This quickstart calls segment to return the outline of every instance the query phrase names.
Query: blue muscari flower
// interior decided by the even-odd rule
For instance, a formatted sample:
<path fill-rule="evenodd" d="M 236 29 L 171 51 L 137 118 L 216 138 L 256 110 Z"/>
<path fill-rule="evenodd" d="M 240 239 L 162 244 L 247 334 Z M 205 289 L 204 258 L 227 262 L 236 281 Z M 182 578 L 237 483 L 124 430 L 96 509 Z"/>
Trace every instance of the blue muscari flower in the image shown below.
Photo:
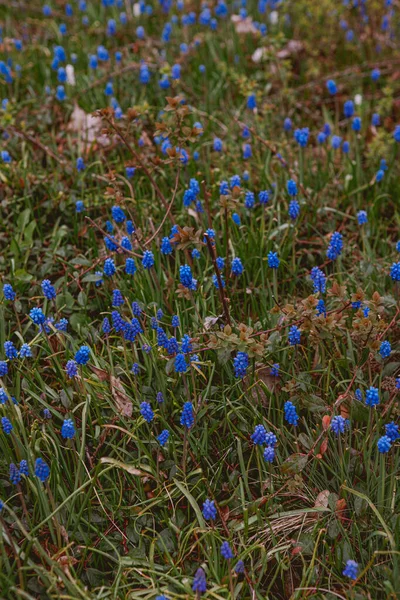
<path fill-rule="evenodd" d="M 162 309 L 158 309 L 156 315 L 157 319 L 160 320 L 162 319 L 164 315 Z"/>
<path fill-rule="evenodd" d="M 143 40 L 145 36 L 145 31 L 143 27 L 144 26 L 138 26 L 136 30 L 136 34 L 138 38 L 138 39 Z"/>
<path fill-rule="evenodd" d="M 294 135 L 294 137 L 296 141 L 300 146 L 304 148 L 307 145 L 309 137 L 309 129 L 310 128 L 306 127 L 304 128 L 300 128 L 295 130 Z"/>
<path fill-rule="evenodd" d="M 264 451 L 263 456 L 265 461 L 269 463 L 271 463 L 274 461 L 275 457 L 275 451 L 274 447 L 270 446 L 267 446 Z"/>
<path fill-rule="evenodd" d="M 295 325 L 294 325 L 290 327 L 289 332 L 288 338 L 290 346 L 291 345 L 296 345 L 300 344 L 301 336 L 301 332 L 297 326 Z"/>
<path fill-rule="evenodd" d="M 75 355 L 75 360 L 77 364 L 86 365 L 89 360 L 90 354 L 90 349 L 88 346 L 84 345 L 79 348 Z"/>
<path fill-rule="evenodd" d="M 56 96 L 57 100 L 61 102 L 65 100 L 66 96 L 64 87 L 63 85 L 59 85 L 58 87 L 57 85 Z"/>
<path fill-rule="evenodd" d="M 235 566 L 235 568 L 234 569 L 237 574 L 240 574 L 244 572 L 245 568 L 245 566 L 243 560 L 239 560 Z"/>
<path fill-rule="evenodd" d="M 2 150 L 1 153 L 1 159 L 4 163 L 8 163 L 8 165 L 11 161 L 12 160 L 10 155 L 8 151 L 7 153 L 7 150 Z"/>
<path fill-rule="evenodd" d="M 299 418 L 299 417 L 297 413 L 295 405 L 290 401 L 286 401 L 284 405 L 284 415 L 287 422 L 292 425 L 297 426 Z"/>
<path fill-rule="evenodd" d="M 192 283 L 193 278 L 190 266 L 188 265 L 181 265 L 180 268 L 180 283 L 185 287 L 190 288 Z"/>
<path fill-rule="evenodd" d="M 264 426 L 260 424 L 256 425 L 253 434 L 251 435 L 251 439 L 255 445 L 264 445 L 266 441 L 266 435 L 267 433 Z"/>
<path fill-rule="evenodd" d="M 260 204 L 266 204 L 269 202 L 270 196 L 270 192 L 266 190 L 263 190 L 259 192 L 258 197 Z"/>
<path fill-rule="evenodd" d="M 247 209 L 251 209 L 254 207 L 255 201 L 255 196 L 253 192 L 249 191 L 247 191 L 245 195 L 245 206 Z"/>
<path fill-rule="evenodd" d="M 232 219 L 234 223 L 238 226 L 242 225 L 241 224 L 241 220 L 240 217 L 238 213 L 233 213 L 232 215 Z"/>
<path fill-rule="evenodd" d="M 120 63 L 122 59 L 122 52 L 118 51 L 116 51 L 115 54 L 115 59 L 117 63 Z M 123 21 L 123 17 L 121 20 L 122 15 L 126 14 L 125 13 L 121 13 L 120 18 L 121 23 L 124 24 L 126 24 Z"/>
<path fill-rule="evenodd" d="M 396 440 L 400 438 L 399 426 L 393 422 L 390 423 L 385 425 L 386 436 L 388 437 L 391 442 L 395 442 Z"/>
<path fill-rule="evenodd" d="M 292 200 L 289 205 L 288 213 L 290 218 L 293 220 L 297 219 L 300 213 L 300 206 L 297 200 Z"/>
<path fill-rule="evenodd" d="M 206 578 L 204 570 L 200 567 L 196 572 L 193 581 L 192 586 L 192 590 L 198 594 L 202 594 L 206 592 L 207 587 Z"/>
<path fill-rule="evenodd" d="M 337 92 L 337 87 L 335 81 L 334 81 L 331 79 L 327 81 L 326 86 L 328 91 L 331 95 L 335 95 Z"/>
<path fill-rule="evenodd" d="M 3 289 L 3 293 L 6 300 L 10 301 L 14 301 L 16 297 L 16 294 L 10 284 L 4 284 Z"/>
<path fill-rule="evenodd" d="M 331 237 L 331 239 L 326 253 L 327 257 L 331 260 L 336 260 L 341 253 L 343 248 L 343 240 L 342 235 L 338 232 L 334 232 Z"/>
<path fill-rule="evenodd" d="M 376 127 L 380 126 L 380 116 L 378 113 L 374 113 L 372 116 L 371 123 L 374 127 Z"/>
<path fill-rule="evenodd" d="M 388 452 L 391 448 L 391 440 L 387 435 L 380 437 L 377 443 L 377 446 L 380 453 L 384 454 Z"/>
<path fill-rule="evenodd" d="M 108 36 L 112 36 L 116 34 L 116 23 L 115 19 L 109 19 L 107 25 L 107 31 L 106 31 Z"/>
<path fill-rule="evenodd" d="M 250 131 L 247 126 L 244 126 L 243 130 L 242 131 L 242 136 L 244 139 L 248 139 L 252 136 L 251 135 Z"/>
<path fill-rule="evenodd" d="M 181 348 L 183 353 L 190 353 L 192 350 L 193 349 L 190 336 L 186 334 L 182 337 L 181 344 Z"/>
<path fill-rule="evenodd" d="M 216 274 L 214 274 L 212 278 L 213 283 L 216 289 L 219 289 L 219 282 L 218 278 Z M 220 276 L 222 287 L 223 289 L 225 286 L 225 281 L 223 275 L 220 275 Z"/>
<path fill-rule="evenodd" d="M 251 109 L 249 110 L 253 110 L 257 107 L 256 98 L 255 94 L 252 94 L 247 97 L 247 108 Z"/>
<path fill-rule="evenodd" d="M 99 279 L 98 278 L 96 282 L 95 280 L 95 285 L 96 287 L 100 287 L 103 283 L 103 277 L 102 279 L 103 273 L 102 271 L 95 271 L 95 275 L 97 275 Z"/>
<path fill-rule="evenodd" d="M 342 142 L 342 138 L 340 136 L 334 135 L 331 139 L 331 145 L 334 150 L 339 149 Z"/>
<path fill-rule="evenodd" d="M 171 323 L 172 327 L 176 328 L 180 326 L 180 321 L 178 316 L 177 315 L 173 315 Z"/>
<path fill-rule="evenodd" d="M 378 389 L 372 386 L 366 391 L 366 395 L 365 404 L 370 407 L 373 407 L 379 404 L 379 394 Z"/>
<path fill-rule="evenodd" d="M 220 195 L 228 195 L 229 193 L 229 185 L 227 181 L 222 181 L 220 184 L 220 186 L 219 191 Z"/>
<path fill-rule="evenodd" d="M 123 236 L 121 240 L 120 244 L 125 250 L 132 251 L 132 245 L 131 241 L 128 236 Z"/>
<path fill-rule="evenodd" d="M 232 261 L 231 268 L 232 274 L 236 276 L 240 276 L 243 273 L 244 269 L 241 259 L 239 257 L 235 257 Z"/>
<path fill-rule="evenodd" d="M 112 306 L 114 307 L 118 307 L 123 305 L 124 303 L 124 299 L 120 291 L 121 290 L 115 289 L 112 293 Z"/>
<path fill-rule="evenodd" d="M 270 268 L 277 269 L 279 266 L 280 262 L 277 252 L 274 252 L 270 251 L 267 256 L 268 265 Z"/>
<path fill-rule="evenodd" d="M 114 241 L 115 240 L 115 236 L 105 236 L 104 239 L 104 241 L 108 250 L 111 252 L 116 252 L 118 248 L 118 247 Z"/>
<path fill-rule="evenodd" d="M 350 150 L 350 145 L 348 141 L 344 141 L 342 147 L 342 151 L 346 154 L 348 154 Z"/>
<path fill-rule="evenodd" d="M 384 175 L 384 171 L 380 169 L 380 170 L 377 171 L 375 178 L 376 182 L 378 182 L 378 183 L 383 179 Z"/>
<path fill-rule="evenodd" d="M 331 421 L 330 426 L 332 430 L 335 434 L 336 436 L 340 436 L 338 435 L 345 432 L 345 431 L 349 426 L 349 421 L 341 416 L 334 416 Z"/>
<path fill-rule="evenodd" d="M 76 377 L 78 373 L 77 363 L 73 360 L 69 360 L 66 365 L 65 369 L 68 377 L 71 378 Z"/>
<path fill-rule="evenodd" d="M 346 563 L 345 569 L 343 571 L 343 575 L 353 580 L 357 580 L 358 570 L 358 563 L 353 560 L 348 560 Z"/>
<path fill-rule="evenodd" d="M 113 234 L 114 227 L 111 221 L 107 220 L 105 226 L 106 231 L 111 234 L 112 232 Z"/>
<path fill-rule="evenodd" d="M 240 187 L 241 185 L 241 180 L 240 176 L 236 174 L 230 178 L 230 188 L 232 189 L 235 187 Z"/>
<path fill-rule="evenodd" d="M 61 83 L 66 83 L 67 79 L 67 76 L 66 71 L 64 67 L 59 67 L 57 73 L 57 78 L 60 84 Z"/>
<path fill-rule="evenodd" d="M 361 130 L 361 118 L 355 116 L 352 122 L 352 127 L 353 131 L 358 132 Z"/>
<path fill-rule="evenodd" d="M 41 285 L 43 293 L 46 298 L 50 300 L 56 298 L 56 292 L 54 287 L 48 279 L 46 279 L 42 281 Z"/>
<path fill-rule="evenodd" d="M 135 228 L 132 221 L 131 220 L 127 220 L 126 223 L 126 230 L 128 235 L 133 235 L 134 231 L 135 233 Z"/>
<path fill-rule="evenodd" d="M 393 263 L 390 270 L 390 275 L 393 281 L 400 281 L 400 262 L 396 262 L 398 263 Z"/>
<path fill-rule="evenodd" d="M 118 311 L 112 311 L 111 315 L 112 323 L 114 328 L 117 333 L 124 330 L 125 324 L 125 323 Z"/>
<path fill-rule="evenodd" d="M 157 330 L 157 345 L 166 349 L 168 346 L 168 338 L 162 327 L 155 327 Z"/>
<path fill-rule="evenodd" d="M 391 346 L 389 341 L 383 341 L 380 346 L 379 353 L 380 354 L 382 358 L 386 358 L 390 356 L 391 352 Z"/>
<path fill-rule="evenodd" d="M 70 439 L 74 438 L 75 434 L 75 428 L 72 419 L 65 419 L 61 428 L 61 436 L 65 439 Z"/>
<path fill-rule="evenodd" d="M 353 101 L 349 100 L 344 103 L 343 112 L 344 110 L 344 116 L 347 118 L 349 118 L 353 116 L 354 112 L 354 105 Z"/>
<path fill-rule="evenodd" d="M 111 210 L 112 217 L 115 222 L 117 223 L 121 223 L 125 221 L 126 220 L 126 216 L 123 210 L 120 206 L 116 205 L 114 205 Z"/>
<path fill-rule="evenodd" d="M 363 398 L 361 390 L 358 387 L 355 392 L 355 396 L 356 400 L 361 401 L 363 400 Z"/>
<path fill-rule="evenodd" d="M 91 55 L 89 58 L 89 67 L 94 70 L 98 67 L 98 59 L 96 55 Z"/>
<path fill-rule="evenodd" d="M 400 125 L 396 125 L 393 133 L 393 137 L 396 142 L 400 142 Z"/>
<path fill-rule="evenodd" d="M 133 177 L 136 169 L 134 168 L 136 167 L 128 167 L 130 166 L 126 167 L 125 172 L 128 179 L 134 178 Z"/>
<path fill-rule="evenodd" d="M 177 63 L 173 65 L 171 71 L 171 75 L 174 80 L 179 80 L 181 75 L 181 65 L 178 63 Z"/>
<path fill-rule="evenodd" d="M 149 83 L 150 79 L 150 73 L 147 65 L 143 64 L 140 66 L 139 75 L 139 80 L 142 85 L 145 85 Z"/>
<path fill-rule="evenodd" d="M 196 193 L 193 189 L 189 188 L 190 189 L 185 190 L 183 198 L 183 203 L 185 207 L 189 207 L 196 199 L 197 194 Z"/>
<path fill-rule="evenodd" d="M 180 373 L 185 373 L 187 370 L 188 366 L 186 362 L 185 357 L 183 353 L 178 353 L 175 358 L 175 364 L 174 362 L 175 372 Z"/>
<path fill-rule="evenodd" d="M 134 316 L 137 317 L 141 316 L 142 311 L 141 310 L 140 306 L 138 302 L 132 302 L 132 311 Z"/>
<path fill-rule="evenodd" d="M 110 333 L 111 329 L 110 323 L 108 318 L 106 316 L 103 320 L 102 325 L 102 330 L 105 335 L 107 335 Z"/>
<path fill-rule="evenodd" d="M 180 424 L 188 429 L 189 429 L 193 426 L 194 422 L 194 416 L 192 403 L 188 401 L 183 406 L 183 407 L 180 419 Z"/>
<path fill-rule="evenodd" d="M 214 151 L 219 152 L 221 152 L 223 148 L 223 144 L 221 139 L 216 137 L 213 142 L 213 147 Z"/>
<path fill-rule="evenodd" d="M 280 367 L 279 363 L 274 363 L 271 368 L 270 371 L 270 376 L 275 377 L 279 377 L 279 373 Z"/>
<path fill-rule="evenodd" d="M 41 308 L 36 307 L 32 309 L 31 310 L 29 314 L 29 315 L 33 322 L 38 325 L 42 325 L 46 320 L 46 317 L 43 312 Z"/>
<path fill-rule="evenodd" d="M 250 144 L 247 143 L 243 145 L 243 159 L 246 160 L 252 157 L 252 149 Z"/>
<path fill-rule="evenodd" d="M 366 211 L 362 210 L 359 210 L 357 214 L 357 220 L 359 225 L 367 224 L 368 220 Z"/>
<path fill-rule="evenodd" d="M 319 132 L 317 136 L 317 141 L 319 144 L 323 144 L 325 141 L 327 136 L 326 135 L 324 132 Z"/>
<path fill-rule="evenodd" d="M 173 354 L 177 354 L 179 351 L 179 346 L 177 341 L 175 337 L 171 337 L 168 341 L 167 350 L 168 354 L 173 355 Z"/>
<path fill-rule="evenodd" d="M 116 271 L 114 260 L 110 258 L 107 258 L 104 263 L 104 274 L 108 277 L 110 277 L 114 275 Z"/>
<path fill-rule="evenodd" d="M 235 557 L 230 546 L 228 542 L 226 541 L 224 541 L 221 546 L 221 549 L 220 549 L 222 557 L 226 559 L 226 560 L 230 560 Z"/>
<path fill-rule="evenodd" d="M 21 346 L 20 353 L 20 357 L 23 358 L 28 358 L 32 357 L 32 352 L 30 347 L 29 344 L 25 343 Z"/>
<path fill-rule="evenodd" d="M 10 481 L 13 485 L 17 485 L 20 483 L 21 479 L 21 475 L 19 470 L 14 463 L 11 463 L 9 467 L 9 475 Z"/>
<path fill-rule="evenodd" d="M 167 429 L 164 429 L 157 437 L 157 439 L 159 443 L 162 447 L 165 446 L 169 438 L 170 433 L 169 432 Z"/>
<path fill-rule="evenodd" d="M 10 360 L 17 358 L 18 354 L 17 350 L 14 345 L 13 342 L 9 341 L 5 341 L 4 344 L 4 349 L 6 357 Z"/>
<path fill-rule="evenodd" d="M 203 504 L 202 513 L 205 519 L 208 520 L 215 520 L 217 515 L 217 511 L 213 500 L 207 499 L 206 499 Z"/>
<path fill-rule="evenodd" d="M 162 89 L 168 89 L 170 86 L 171 85 L 169 79 L 167 75 L 163 75 L 161 79 L 159 81 L 159 87 Z"/>
<path fill-rule="evenodd" d="M 371 78 L 374 82 L 378 80 L 380 77 L 380 72 L 379 68 L 374 68 L 371 72 Z"/>
<path fill-rule="evenodd" d="M 217 257 L 216 260 L 216 264 L 219 270 L 222 271 L 224 269 L 225 263 L 225 259 L 222 257 Z"/>
<path fill-rule="evenodd" d="M 331 127 L 329 123 L 327 122 L 326 122 L 323 127 L 323 130 L 322 130 L 326 137 L 329 137 L 331 134 Z"/>
<path fill-rule="evenodd" d="M 6 435 L 9 435 L 13 429 L 13 427 L 10 421 L 7 417 L 2 417 L 1 419 L 1 423 L 3 431 Z"/>
<path fill-rule="evenodd" d="M 149 403 L 147 402 L 142 402 L 140 405 L 140 413 L 147 423 L 150 423 L 154 418 L 154 414 L 152 409 Z"/>
<path fill-rule="evenodd" d="M 162 392 L 160 391 L 159 391 L 156 396 L 156 399 L 158 403 L 163 403 L 164 401 L 164 396 Z"/>
<path fill-rule="evenodd" d="M 112 82 L 107 82 L 106 86 L 104 90 L 105 95 L 108 96 L 113 96 L 114 94 L 113 86 Z"/>
<path fill-rule="evenodd" d="M 292 196 L 296 196 L 298 192 L 297 189 L 297 185 L 295 181 L 291 179 L 287 181 L 287 192 Z"/>
<path fill-rule="evenodd" d="M 288 118 L 285 118 L 283 126 L 285 131 L 290 131 L 292 128 L 292 123 L 291 119 L 287 117 Z"/>
<path fill-rule="evenodd" d="M 0 388 L 0 404 L 5 404 L 7 402 L 8 398 L 8 397 L 4 389 L 2 388 Z"/>
<path fill-rule="evenodd" d="M 322 316 L 326 317 L 326 308 L 325 303 L 323 299 L 320 299 L 317 304 L 316 308 L 317 314 L 317 316 L 324 315 Z"/>
<path fill-rule="evenodd" d="M 78 214 L 83 212 L 85 208 L 84 204 L 82 200 L 77 200 L 75 206 L 76 213 L 78 213 Z"/>
<path fill-rule="evenodd" d="M 28 477 L 29 477 L 29 469 L 27 461 L 24 459 L 20 461 L 19 468 L 20 474 L 25 476 Z"/>
<path fill-rule="evenodd" d="M 326 289 L 326 277 L 322 270 L 317 267 L 313 267 L 310 274 L 314 287 L 314 293 L 320 292 L 321 293 L 325 293 Z"/>
<path fill-rule="evenodd" d="M 35 474 L 39 479 L 41 481 L 44 483 L 48 478 L 50 474 L 50 469 L 46 462 L 43 459 L 39 458 L 35 460 Z"/>
<path fill-rule="evenodd" d="M 145 269 L 149 269 L 153 267 L 154 265 L 154 256 L 152 252 L 153 251 L 146 250 L 143 255 L 142 262 L 142 264 Z"/>
<path fill-rule="evenodd" d="M 235 378 L 244 378 L 246 374 L 247 369 L 249 365 L 249 355 L 245 352 L 238 352 L 236 356 L 233 361 L 234 368 L 235 372 Z"/>
<path fill-rule="evenodd" d="M 129 275 L 134 275 L 137 269 L 135 261 L 133 258 L 127 258 L 125 264 L 125 273 Z"/>
<path fill-rule="evenodd" d="M 198 151 L 194 151 L 193 154 L 193 159 L 196 161 L 198 161 L 200 157 L 200 155 Z"/>
<path fill-rule="evenodd" d="M 8 363 L 5 361 L 0 361 L 0 377 L 3 377 L 7 375 L 8 373 Z"/>

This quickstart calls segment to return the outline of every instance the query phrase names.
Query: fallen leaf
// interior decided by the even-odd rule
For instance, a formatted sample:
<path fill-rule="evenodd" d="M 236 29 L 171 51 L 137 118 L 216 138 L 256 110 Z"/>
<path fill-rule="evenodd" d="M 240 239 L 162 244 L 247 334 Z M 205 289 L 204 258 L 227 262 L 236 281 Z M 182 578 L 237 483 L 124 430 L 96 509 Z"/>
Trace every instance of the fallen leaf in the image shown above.
<path fill-rule="evenodd" d="M 327 508 L 328 506 L 328 499 L 330 494 L 329 490 L 323 490 L 323 491 L 319 493 L 316 499 L 315 503 L 315 507 L 322 507 Z"/>
<path fill-rule="evenodd" d="M 122 415 L 128 417 L 132 416 L 133 409 L 133 405 L 130 399 L 127 395 L 122 385 L 121 380 L 111 375 L 110 380 L 112 394 L 117 408 Z"/>

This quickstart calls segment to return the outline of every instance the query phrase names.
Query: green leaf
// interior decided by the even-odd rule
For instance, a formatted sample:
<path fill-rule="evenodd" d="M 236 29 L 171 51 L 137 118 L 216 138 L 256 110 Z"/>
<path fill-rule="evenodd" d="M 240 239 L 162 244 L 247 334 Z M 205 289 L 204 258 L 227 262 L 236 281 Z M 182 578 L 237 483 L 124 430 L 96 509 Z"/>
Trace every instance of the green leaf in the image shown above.
<path fill-rule="evenodd" d="M 293 454 L 287 458 L 281 466 L 281 469 L 284 473 L 297 474 L 304 470 L 307 464 L 308 460 L 308 455 L 304 454 Z"/>

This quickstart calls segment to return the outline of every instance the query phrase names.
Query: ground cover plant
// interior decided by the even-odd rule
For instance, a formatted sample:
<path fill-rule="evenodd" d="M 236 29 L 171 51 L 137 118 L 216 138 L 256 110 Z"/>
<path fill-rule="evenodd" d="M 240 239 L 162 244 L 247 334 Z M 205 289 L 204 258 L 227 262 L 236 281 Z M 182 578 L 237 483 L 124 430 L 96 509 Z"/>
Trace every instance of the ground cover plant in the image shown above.
<path fill-rule="evenodd" d="M 0 1 L 1 160 L 0 165 L 0 589 L 3 598 L 138 599 L 396 599 L 400 591 L 399 551 L 400 245 L 399 238 L 400 68 L 398 3 L 387 0 L 210 1 L 50 0 Z"/>

